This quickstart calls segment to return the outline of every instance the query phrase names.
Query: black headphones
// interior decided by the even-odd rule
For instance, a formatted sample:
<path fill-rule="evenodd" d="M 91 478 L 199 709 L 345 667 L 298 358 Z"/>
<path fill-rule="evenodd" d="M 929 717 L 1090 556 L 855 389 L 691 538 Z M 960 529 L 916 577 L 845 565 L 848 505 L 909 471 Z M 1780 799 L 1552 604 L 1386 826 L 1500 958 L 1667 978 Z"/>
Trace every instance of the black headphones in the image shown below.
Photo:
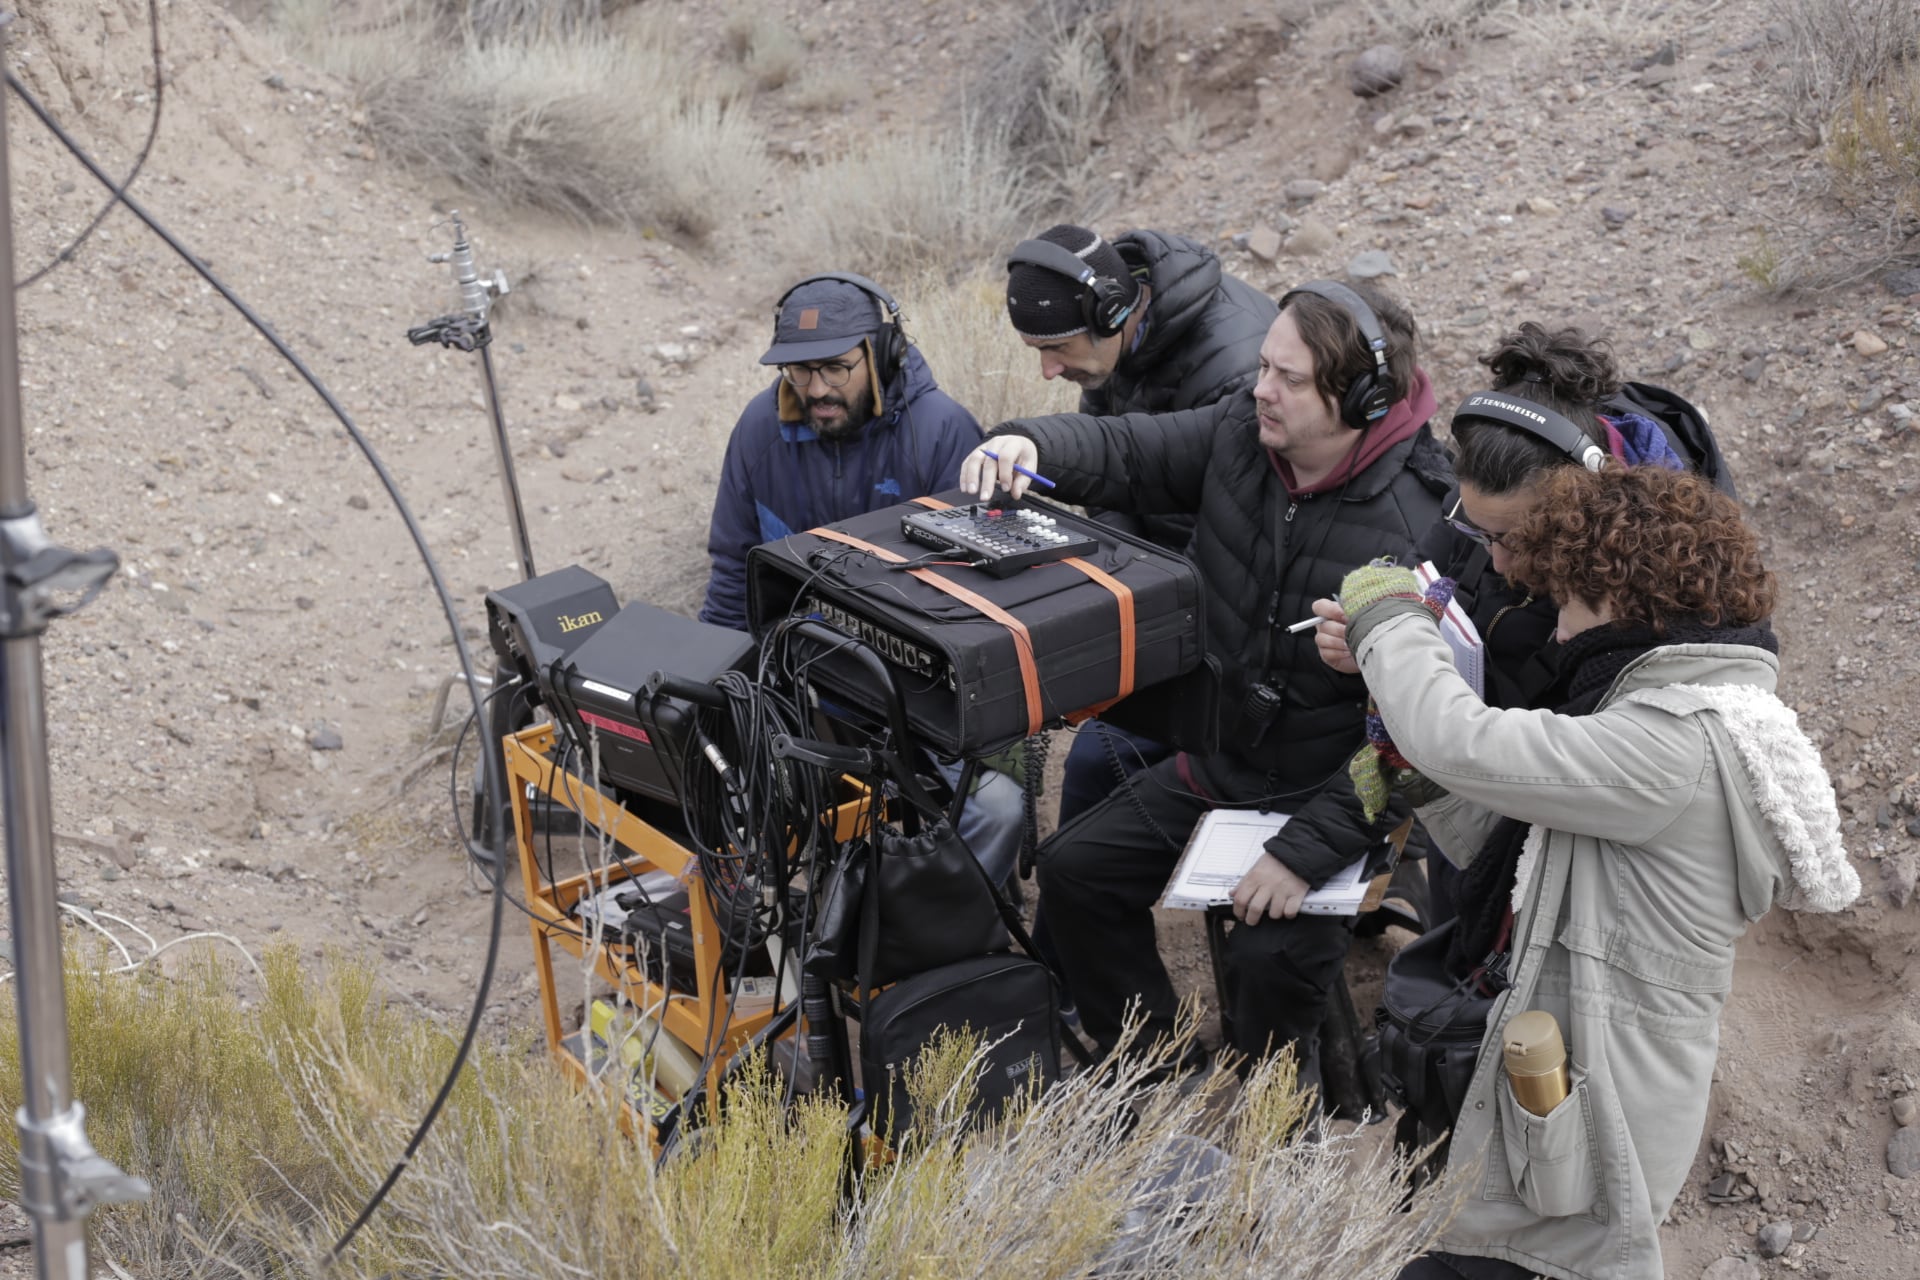
<path fill-rule="evenodd" d="M 1319 280 L 1298 285 L 1281 299 L 1281 310 L 1295 294 L 1308 293 L 1321 297 L 1342 307 L 1352 316 L 1375 360 L 1374 368 L 1357 375 L 1342 392 L 1339 407 L 1340 420 L 1351 429 L 1363 431 L 1386 416 L 1395 401 L 1386 353 L 1386 338 L 1376 315 L 1362 297 L 1349 287 L 1333 281 Z"/>
<path fill-rule="evenodd" d="M 786 302 L 793 293 L 807 284 L 825 281 L 834 281 L 848 284 L 860 289 L 874 299 L 880 310 L 880 325 L 871 335 L 879 385 L 883 388 L 891 384 L 903 365 L 909 344 L 902 325 L 900 305 L 886 290 L 873 281 L 859 274 L 831 272 L 808 276 L 797 282 L 782 294 L 775 307 L 774 314 L 776 327 Z"/>
<path fill-rule="evenodd" d="M 1599 472 L 1610 455 L 1572 421 L 1550 409 L 1515 396 L 1494 392 L 1477 392 L 1467 397 L 1455 411 L 1454 420 L 1457 424 L 1462 418 L 1486 420 L 1524 432 L 1547 442 L 1590 471 Z"/>
<path fill-rule="evenodd" d="M 1106 338 L 1118 333 L 1133 310 L 1139 292 L 1137 282 L 1130 292 L 1126 284 L 1114 277 L 1100 275 L 1082 258 L 1057 243 L 1035 239 L 1019 242 L 1006 261 L 1009 271 L 1017 264 L 1033 265 L 1073 280 L 1086 287 L 1080 298 L 1082 317 L 1088 329 L 1095 337 Z"/>

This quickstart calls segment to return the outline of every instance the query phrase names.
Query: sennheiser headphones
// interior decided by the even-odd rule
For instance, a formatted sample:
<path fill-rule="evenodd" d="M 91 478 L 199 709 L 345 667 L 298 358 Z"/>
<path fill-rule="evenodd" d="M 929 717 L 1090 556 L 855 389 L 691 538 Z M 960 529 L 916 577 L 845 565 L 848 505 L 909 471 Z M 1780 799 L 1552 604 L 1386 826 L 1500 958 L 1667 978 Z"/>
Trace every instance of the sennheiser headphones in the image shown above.
<path fill-rule="evenodd" d="M 1118 333 L 1133 310 L 1139 292 L 1137 283 L 1099 274 L 1078 255 L 1051 241 L 1035 239 L 1020 242 L 1008 257 L 1008 270 L 1019 264 L 1033 265 L 1076 281 L 1086 287 L 1080 298 L 1082 316 L 1087 328 L 1095 337 L 1106 338 Z M 1127 283 L 1135 283 L 1132 290 L 1127 289 Z"/>
<path fill-rule="evenodd" d="M 1342 392 L 1339 408 L 1341 422 L 1355 430 L 1364 430 L 1385 417 L 1395 401 L 1387 359 L 1384 331 L 1371 307 L 1357 292 L 1339 282 L 1320 280 L 1297 285 L 1281 299 L 1282 311 L 1294 295 L 1301 293 L 1313 294 L 1339 305 L 1351 315 L 1374 358 L 1374 367 L 1356 376 Z"/>
<path fill-rule="evenodd" d="M 885 387 L 890 385 L 903 365 L 909 344 L 902 325 L 900 305 L 885 289 L 866 277 L 851 273 L 829 272 L 809 276 L 793 284 L 776 303 L 774 314 L 776 324 L 789 297 L 805 285 L 825 281 L 836 281 L 854 286 L 874 299 L 880 310 L 880 326 L 871 334 L 879 386 Z"/>
<path fill-rule="evenodd" d="M 1530 401 L 1495 392 L 1477 392 L 1467 397 L 1454 413 L 1455 423 L 1463 418 L 1487 420 L 1522 431 L 1547 442 L 1590 471 L 1599 472 L 1606 463 L 1609 454 L 1572 421 L 1550 409 Z"/>

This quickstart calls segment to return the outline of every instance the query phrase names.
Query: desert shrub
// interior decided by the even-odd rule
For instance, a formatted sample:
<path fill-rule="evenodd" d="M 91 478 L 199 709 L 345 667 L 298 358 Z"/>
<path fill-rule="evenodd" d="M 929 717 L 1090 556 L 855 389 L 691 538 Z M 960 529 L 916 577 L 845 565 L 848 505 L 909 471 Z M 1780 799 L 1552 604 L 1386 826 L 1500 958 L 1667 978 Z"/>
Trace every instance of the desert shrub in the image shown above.
<path fill-rule="evenodd" d="M 807 1099 L 787 1108 L 780 1083 L 762 1062 L 746 1066 L 723 1106 L 663 1168 L 624 1135 L 599 1091 L 578 1092 L 526 1042 L 477 1049 L 436 1130 L 342 1261 L 326 1269 L 325 1252 L 393 1162 L 449 1059 L 451 1040 L 440 1028 L 383 1003 L 370 968 L 340 961 L 315 978 L 285 948 L 268 956 L 265 992 L 243 1006 L 211 962 L 176 978 L 92 976 L 76 963 L 69 980 L 76 1094 L 88 1104 L 91 1136 L 105 1155 L 156 1183 L 153 1202 L 98 1211 L 94 1237 L 109 1256 L 139 1275 L 389 1275 L 805 1277 L 1088 1274 L 1379 1276 L 1421 1249 L 1454 1201 L 1429 1192 L 1400 1213 L 1403 1171 L 1371 1141 L 1300 1141 L 1304 1106 L 1285 1057 L 1260 1066 L 1233 1098 L 1229 1071 L 1186 1093 L 1147 1084 L 1179 1045 L 1115 1071 L 1082 1074 L 1016 1105 L 999 1126 L 972 1128 L 963 1119 L 981 1061 L 972 1041 L 955 1037 L 931 1051 L 909 1080 L 920 1122 L 889 1161 L 874 1161 L 843 1196 L 846 1113 L 835 1101 Z M 18 1048 L 11 1022 L 0 1028 L 0 1095 L 17 1104 Z M 18 1188 L 12 1149 L 0 1153 L 0 1180 Z"/>
<path fill-rule="evenodd" d="M 984 429 L 1011 418 L 1075 410 L 1079 389 L 1062 378 L 1047 383 L 1040 376 L 1038 359 L 1013 330 L 1006 312 L 1006 272 L 988 268 L 949 283 L 933 277 L 899 291 L 908 331 L 926 357 L 943 389 L 977 417 Z M 1013 247 L 1010 239 L 1000 253 Z"/>
<path fill-rule="evenodd" d="M 1920 261 L 1920 6 L 1902 0 L 1774 0 L 1774 29 L 1785 34 L 1778 48 L 1779 76 L 1775 77 L 1787 115 L 1821 140 L 1826 179 L 1812 185 L 1811 196 L 1836 199 L 1846 213 L 1846 222 L 1836 227 L 1829 218 L 1808 217 L 1803 223 L 1814 232 L 1783 245 L 1772 288 L 1780 290 L 1854 283 L 1897 261 Z"/>
<path fill-rule="evenodd" d="M 1771 0 L 1774 29 L 1786 35 L 1780 50 L 1778 85 L 1785 91 L 1787 111 L 1793 118 L 1823 128 L 1848 112 L 1856 95 L 1869 86 L 1888 83 L 1920 57 L 1920 7 L 1907 0 Z"/>
<path fill-rule="evenodd" d="M 711 231 L 725 210 L 751 200 L 770 174 L 765 135 L 742 101 L 684 56 L 660 21 L 641 12 L 617 31 L 598 21 L 560 20 L 559 11 L 600 7 L 576 4 L 548 9 L 524 0 L 522 20 L 508 21 L 509 5 L 475 6 L 452 25 L 444 12 L 407 0 L 366 19 L 314 17 L 310 0 L 286 0 L 284 31 L 300 53 L 355 85 L 363 101 L 368 130 L 383 154 L 403 164 L 446 173 L 488 197 L 572 216 L 699 239 Z"/>
<path fill-rule="evenodd" d="M 1100 161 L 1102 130 L 1129 95 L 1164 17 L 1148 0 L 1037 0 L 1002 45 L 1000 54 L 964 87 L 964 107 L 1004 140 L 1023 187 L 1032 192 L 1036 214 L 1061 213 L 1080 223 L 1093 219 L 1112 198 Z"/>

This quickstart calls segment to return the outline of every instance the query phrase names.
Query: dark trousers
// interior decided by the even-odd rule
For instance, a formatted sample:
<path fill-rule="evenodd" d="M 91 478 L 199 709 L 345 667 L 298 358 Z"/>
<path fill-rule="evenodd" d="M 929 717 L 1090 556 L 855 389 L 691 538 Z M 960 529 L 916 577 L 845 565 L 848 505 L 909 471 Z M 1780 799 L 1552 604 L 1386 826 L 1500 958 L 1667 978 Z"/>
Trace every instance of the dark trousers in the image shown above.
<path fill-rule="evenodd" d="M 1117 785 L 1140 771 L 1171 757 L 1173 747 L 1093 719 L 1081 727 L 1074 737 L 1063 766 L 1058 823 L 1064 826 L 1111 794 Z"/>
<path fill-rule="evenodd" d="M 1152 907 L 1160 898 L 1187 838 L 1210 803 L 1191 793 L 1175 758 L 1142 771 L 1107 798 L 1055 833 L 1039 850 L 1037 874 L 1049 932 L 1085 1030 L 1105 1052 L 1117 1043 L 1128 1005 L 1137 999 L 1145 1018 L 1144 1042 L 1172 1032 L 1177 1008 L 1175 992 L 1157 949 Z M 1235 926 L 1226 946 L 1227 1000 L 1238 1050 L 1257 1055 L 1295 1041 L 1302 1066 L 1310 1072 L 1332 982 L 1338 981 L 1352 936 L 1349 917 L 1306 916 Z"/>
<path fill-rule="evenodd" d="M 1436 1252 L 1421 1256 L 1404 1266 L 1395 1280 L 1533 1280 L 1535 1274 L 1531 1269 L 1502 1260 L 1480 1257 Z"/>

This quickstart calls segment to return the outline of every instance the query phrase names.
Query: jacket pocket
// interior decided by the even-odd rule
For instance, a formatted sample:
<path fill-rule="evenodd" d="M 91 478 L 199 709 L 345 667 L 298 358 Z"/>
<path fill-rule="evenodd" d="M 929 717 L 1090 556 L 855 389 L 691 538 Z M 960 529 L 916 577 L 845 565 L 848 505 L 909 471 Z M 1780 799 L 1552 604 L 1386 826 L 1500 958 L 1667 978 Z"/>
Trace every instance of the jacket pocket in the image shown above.
<path fill-rule="evenodd" d="M 1573 1072 L 1569 1094 L 1547 1116 L 1534 1115 L 1516 1101 L 1503 1071 L 1495 1090 L 1500 1111 L 1503 1147 L 1512 1183 L 1520 1201 L 1543 1218 L 1581 1216 L 1602 1223 L 1609 1218 L 1597 1156 L 1592 1110 L 1585 1073 Z"/>

